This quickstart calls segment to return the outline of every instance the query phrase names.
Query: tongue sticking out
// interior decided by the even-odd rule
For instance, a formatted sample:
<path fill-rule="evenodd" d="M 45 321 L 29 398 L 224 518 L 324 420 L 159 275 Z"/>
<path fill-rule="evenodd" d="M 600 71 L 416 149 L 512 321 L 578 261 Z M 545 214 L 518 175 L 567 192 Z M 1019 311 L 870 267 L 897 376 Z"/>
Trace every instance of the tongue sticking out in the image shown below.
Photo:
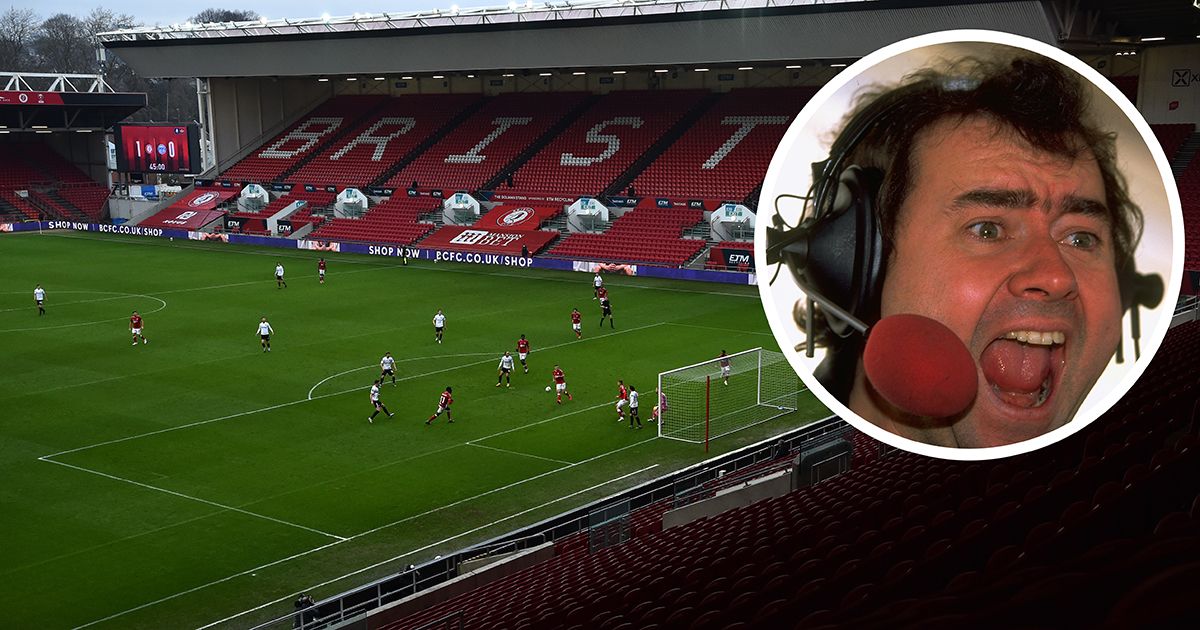
<path fill-rule="evenodd" d="M 1023 407 L 1034 407 L 1042 402 L 1043 394 L 1043 386 L 1047 381 L 1051 371 L 1051 346 L 1033 345 L 1007 339 L 999 339 L 989 344 L 980 357 L 980 365 L 985 378 L 994 388 L 999 395 L 1011 404 Z"/>

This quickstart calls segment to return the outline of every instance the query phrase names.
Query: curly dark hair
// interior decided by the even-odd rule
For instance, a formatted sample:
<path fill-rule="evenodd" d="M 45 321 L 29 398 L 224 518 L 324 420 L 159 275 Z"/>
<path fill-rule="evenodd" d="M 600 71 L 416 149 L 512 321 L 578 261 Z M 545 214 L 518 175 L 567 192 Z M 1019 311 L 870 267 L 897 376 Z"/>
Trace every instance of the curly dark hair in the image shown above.
<path fill-rule="evenodd" d="M 1143 219 L 1141 209 L 1132 201 L 1116 163 L 1115 134 L 1103 131 L 1091 120 L 1088 92 L 1082 78 L 1055 61 L 1044 57 L 1017 56 L 1002 61 L 967 58 L 941 69 L 924 69 L 908 75 L 899 85 L 873 89 L 858 96 L 856 110 L 848 117 L 843 129 L 851 129 L 865 121 L 878 118 L 851 150 L 845 163 L 879 169 L 885 174 L 877 202 L 883 234 L 890 252 L 897 214 L 913 184 L 913 147 L 922 131 L 943 120 L 982 116 L 996 121 L 1001 132 L 1012 131 L 1032 147 L 1049 154 L 1073 160 L 1093 156 L 1098 164 L 1106 191 L 1105 205 L 1109 213 L 1118 270 L 1129 263 L 1141 234 Z M 849 140 L 844 134 L 833 143 L 831 154 L 843 153 Z"/>

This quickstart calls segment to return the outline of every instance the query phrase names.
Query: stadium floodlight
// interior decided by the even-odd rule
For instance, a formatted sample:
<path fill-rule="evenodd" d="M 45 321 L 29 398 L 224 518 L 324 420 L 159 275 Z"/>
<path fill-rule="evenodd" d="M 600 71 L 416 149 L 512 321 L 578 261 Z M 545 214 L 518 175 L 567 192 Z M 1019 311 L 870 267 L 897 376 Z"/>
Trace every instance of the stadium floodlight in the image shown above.
<path fill-rule="evenodd" d="M 319 79 L 318 77 L 318 82 L 328 82 L 329 80 L 329 78 L 325 77 L 320 77 Z"/>
<path fill-rule="evenodd" d="M 612 71 L 612 74 L 617 75 L 622 75 L 627 73 L 627 71 L 623 70 L 616 70 Z"/>
<path fill-rule="evenodd" d="M 475 75 L 473 74 L 469 74 L 468 73 L 467 78 L 475 78 Z"/>
<path fill-rule="evenodd" d="M 344 80 L 349 81 L 356 81 L 358 80 L 357 77 L 348 77 Z"/>
<path fill-rule="evenodd" d="M 800 65 L 788 65 L 784 67 L 787 69 L 800 69 L 804 66 Z"/>
<path fill-rule="evenodd" d="M 443 79 L 446 77 L 443 75 L 432 75 L 432 78 L 435 79 Z"/>
<path fill-rule="evenodd" d="M 404 80 L 413 80 L 413 76 L 402 76 L 401 79 Z"/>
<path fill-rule="evenodd" d="M 667 73 L 670 71 L 667 69 L 657 69 L 653 72 L 660 74 Z"/>
<path fill-rule="evenodd" d="M 581 76 L 586 75 L 586 72 L 582 71 L 571 72 L 573 76 Z"/>
<path fill-rule="evenodd" d="M 660 373 L 658 379 L 658 389 L 665 399 L 665 409 L 657 397 L 647 392 L 642 394 L 659 408 L 658 436 L 709 446 L 709 441 L 787 414 L 797 409 L 799 394 L 806 390 L 782 353 L 756 348 Z M 727 380 L 722 369 L 723 360 L 729 363 Z"/>
<path fill-rule="evenodd" d="M 512 73 L 505 73 L 501 76 L 505 77 L 509 77 L 508 78 L 516 76 Z"/>
<path fill-rule="evenodd" d="M 845 63 L 830 63 L 829 66 L 832 67 L 838 67 L 838 68 L 842 67 L 846 67 L 848 65 Z"/>
<path fill-rule="evenodd" d="M 386 77 L 378 76 L 379 77 L 374 77 L 374 79 L 372 80 L 378 81 L 382 81 L 386 80 Z"/>
<path fill-rule="evenodd" d="M 738 68 L 739 71 L 749 71 L 754 69 L 754 67 L 750 66 L 743 66 Z"/>
<path fill-rule="evenodd" d="M 695 68 L 694 71 L 697 72 L 708 72 L 709 70 L 709 68 Z"/>
<path fill-rule="evenodd" d="M 538 74 L 538 76 L 545 77 L 553 76 L 551 72 L 543 72 Z"/>
<path fill-rule="evenodd" d="M 1163 36 L 1155 36 L 1151 37 L 1142 37 L 1139 42 L 1154 42 L 1163 41 L 1167 38 Z"/>

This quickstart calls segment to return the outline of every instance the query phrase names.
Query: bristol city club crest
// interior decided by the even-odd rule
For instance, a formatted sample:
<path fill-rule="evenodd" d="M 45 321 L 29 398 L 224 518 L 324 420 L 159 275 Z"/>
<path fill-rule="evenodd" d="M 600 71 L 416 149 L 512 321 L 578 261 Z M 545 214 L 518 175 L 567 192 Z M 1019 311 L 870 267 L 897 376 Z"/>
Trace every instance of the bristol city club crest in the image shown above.
<path fill-rule="evenodd" d="M 194 208 L 198 208 L 207 204 L 218 198 L 218 194 L 213 192 L 206 192 L 196 197 L 187 203 L 188 205 Z"/>
<path fill-rule="evenodd" d="M 505 227 L 514 227 L 525 222 L 536 215 L 532 208 L 526 207 L 512 209 L 500 219 L 499 224 Z"/>

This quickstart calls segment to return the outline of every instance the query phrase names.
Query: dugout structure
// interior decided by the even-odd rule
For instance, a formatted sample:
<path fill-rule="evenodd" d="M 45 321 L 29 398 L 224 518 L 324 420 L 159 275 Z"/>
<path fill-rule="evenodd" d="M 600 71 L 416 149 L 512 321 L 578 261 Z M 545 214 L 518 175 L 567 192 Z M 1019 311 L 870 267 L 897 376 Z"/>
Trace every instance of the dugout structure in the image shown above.
<path fill-rule="evenodd" d="M 659 398 L 653 402 L 659 406 L 658 436 L 708 446 L 709 441 L 790 413 L 797 409 L 799 395 L 805 388 L 783 354 L 759 347 L 660 373 L 658 379 Z M 728 361 L 728 379 L 722 368 Z"/>

